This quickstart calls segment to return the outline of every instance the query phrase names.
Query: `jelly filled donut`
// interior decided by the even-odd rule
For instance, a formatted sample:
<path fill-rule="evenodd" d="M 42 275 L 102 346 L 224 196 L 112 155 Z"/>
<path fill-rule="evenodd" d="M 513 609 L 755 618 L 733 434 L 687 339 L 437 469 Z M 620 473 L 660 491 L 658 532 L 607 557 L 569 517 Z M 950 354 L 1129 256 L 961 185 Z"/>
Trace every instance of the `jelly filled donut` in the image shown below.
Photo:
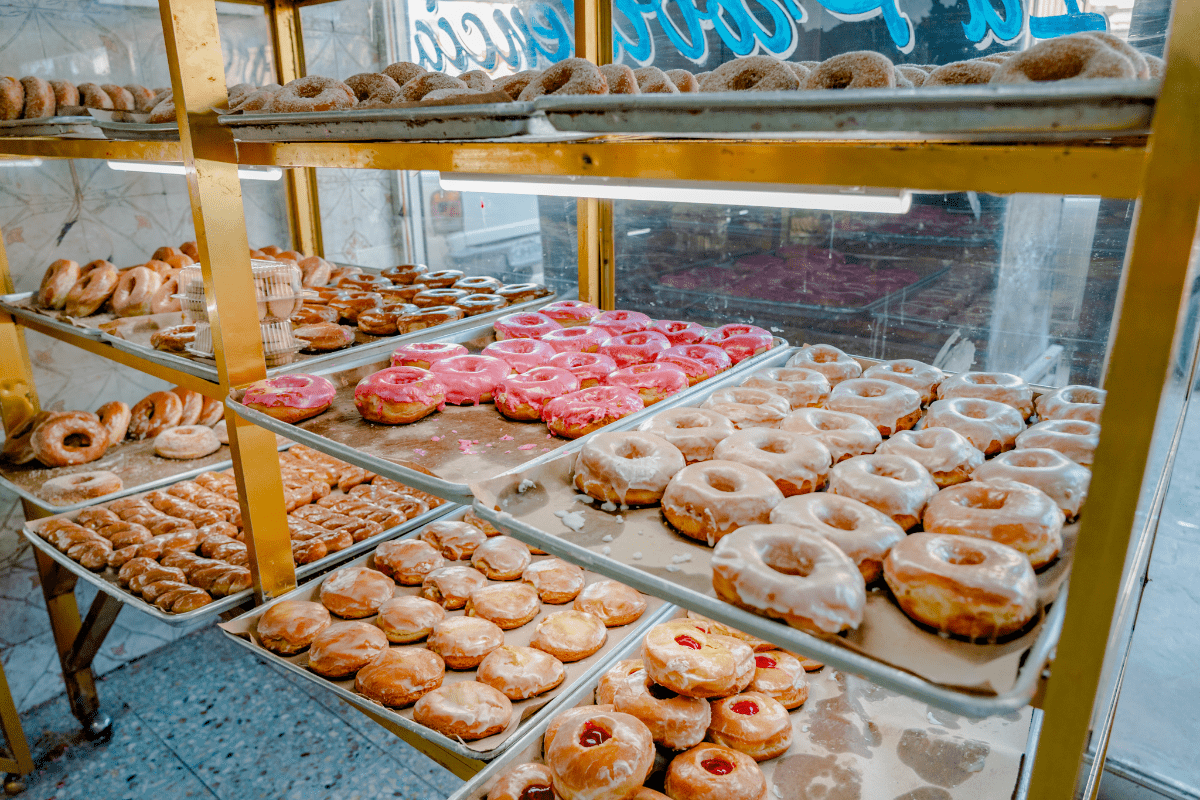
<path fill-rule="evenodd" d="M 1042 421 L 1030 427 L 1016 437 L 1016 449 L 1042 448 L 1056 450 L 1082 466 L 1091 468 L 1095 449 L 1098 445 L 1100 426 L 1096 423 L 1072 419 Z"/>
<path fill-rule="evenodd" d="M 421 597 L 411 596 L 399 596 L 386 601 L 380 607 L 375 622 L 385 634 L 390 642 L 397 644 L 416 642 L 426 638 L 432 631 L 435 625 L 446 617 L 445 609 L 432 601 Z"/>
<path fill-rule="evenodd" d="M 946 379 L 938 387 L 938 396 L 940 400 L 964 397 L 984 399 L 1003 403 L 1016 409 L 1021 415 L 1022 420 L 1027 419 L 1033 414 L 1032 388 L 1022 379 L 1009 373 L 989 372 L 964 372 Z"/>
<path fill-rule="evenodd" d="M 747 388 L 761 389 L 783 397 L 789 401 L 792 409 L 821 406 L 829 396 L 831 389 L 829 382 L 823 374 L 814 370 L 795 367 L 790 367 L 761 369 L 751 374 L 741 385 Z"/>
<path fill-rule="evenodd" d="M 598 386 L 581 390 L 550 400 L 543 408 L 543 418 L 549 430 L 556 435 L 572 439 L 579 438 L 633 413 L 643 410 L 645 406 L 638 394 L 624 387 L 610 386 Z"/>
<path fill-rule="evenodd" d="M 472 593 L 465 608 L 467 616 L 476 616 L 492 622 L 505 631 L 517 628 L 531 621 L 539 613 L 541 606 L 536 590 L 522 583 L 502 583 L 481 588 Z"/>
<path fill-rule="evenodd" d="M 643 432 L 626 431 L 601 433 L 591 438 L 579 452 L 575 465 L 573 482 L 577 489 L 602 501 L 635 506 L 655 504 L 661 500 L 669 482 L 686 464 L 678 448 L 656 435 Z"/>
<path fill-rule="evenodd" d="M 1012 451 L 998 456 L 976 469 L 972 477 L 976 481 L 990 481 L 998 478 L 1012 480 L 1037 488 L 1052 498 L 1068 520 L 1077 516 L 1086 498 L 1091 476 L 1090 470 L 1077 464 L 1056 450 L 1031 448 Z"/>
<path fill-rule="evenodd" d="M 584 58 L 568 58 L 554 64 L 532 79 L 520 93 L 519 98 L 521 102 L 531 101 L 545 95 L 581 95 L 604 94 L 608 91 L 606 79 L 597 66 Z"/>
<path fill-rule="evenodd" d="M 844 380 L 833 388 L 825 404 L 825 408 L 846 413 L 857 414 L 875 425 L 881 436 L 886 437 L 900 431 L 912 428 L 921 417 L 921 397 L 916 391 L 894 382 L 862 378 Z"/>
<path fill-rule="evenodd" d="M 421 585 L 428 573 L 445 565 L 444 559 L 438 550 L 425 541 L 414 539 L 386 542 L 379 545 L 373 556 L 373 567 L 402 585 Z"/>
<path fill-rule="evenodd" d="M 819 345 L 806 345 L 788 360 L 786 366 L 813 369 L 825 375 L 832 387 L 843 381 L 859 377 L 862 373 L 862 367 L 858 362 L 836 347 L 818 344 Z"/>
<path fill-rule="evenodd" d="M 939 491 L 928 471 L 915 460 L 902 456 L 874 454 L 861 456 L 840 463 L 830 472 L 829 492 L 857 500 L 889 516 L 902 528 L 909 530 L 919 523 L 926 504 Z"/>
<path fill-rule="evenodd" d="M 1037 398 L 1036 405 L 1038 416 L 1043 420 L 1079 420 L 1092 423 L 1099 423 L 1101 414 L 1106 397 L 1106 392 L 1094 387 L 1079 385 L 1070 385 Z"/>
<path fill-rule="evenodd" d="M 489 653 L 479 665 L 476 679 L 499 690 L 512 701 L 524 700 L 549 691 L 562 683 L 565 678 L 565 669 L 562 662 L 550 655 L 534 648 L 504 645 Z"/>
<path fill-rule="evenodd" d="M 361 621 L 343 621 L 334 623 L 325 628 L 313 638 L 308 655 L 308 667 L 319 675 L 334 679 L 344 678 L 355 674 L 388 648 L 388 639 L 378 627 Z"/>
<path fill-rule="evenodd" d="M 576 598 L 573 606 L 576 611 L 585 612 L 596 617 L 607 627 L 620 627 L 634 622 L 641 617 L 648 605 L 642 594 L 632 587 L 610 580 L 602 580 L 589 584 Z"/>
<path fill-rule="evenodd" d="M 524 338 L 538 339 L 550 331 L 560 329 L 562 325 L 549 317 L 536 312 L 523 312 L 500 317 L 494 324 L 495 331 L 497 340 Z"/>
<path fill-rule="evenodd" d="M 710 704 L 704 699 L 683 696 L 653 682 L 643 669 L 638 669 L 617 683 L 613 699 L 614 711 L 631 715 L 642 721 L 649 730 L 655 743 L 672 750 L 685 750 L 703 741 L 711 720 Z"/>
<path fill-rule="evenodd" d="M 553 612 L 538 622 L 529 646 L 547 653 L 564 662 L 575 662 L 591 656 L 602 648 L 607 639 L 607 629 L 603 622 L 592 614 L 571 609 Z"/>
<path fill-rule="evenodd" d="M 617 369 L 616 363 L 609 357 L 600 353 L 566 352 L 560 352 L 549 361 L 548 365 L 568 370 L 579 379 L 582 389 L 589 389 L 595 387 L 604 382 L 608 375 Z"/>
<path fill-rule="evenodd" d="M 876 426 L 859 415 L 816 408 L 802 408 L 791 413 L 778 425 L 779 429 L 812 436 L 829 448 L 834 464 L 851 457 L 875 452 L 882 440 Z"/>
<path fill-rule="evenodd" d="M 477 546 L 471 557 L 472 566 L 490 579 L 504 581 L 517 580 L 530 564 L 531 556 L 528 546 L 518 540 L 508 536 L 500 535 L 488 538 Z"/>
<path fill-rule="evenodd" d="M 432 372 L 412 367 L 393 367 L 379 371 L 362 379 L 356 386 L 354 394 L 355 404 L 360 413 L 366 421 L 388 424 L 405 424 L 417 421 L 431 413 L 446 401 L 447 389 Z"/>
<path fill-rule="evenodd" d="M 331 573 L 323 582 L 320 591 L 320 602 L 335 615 L 348 619 L 358 619 L 375 614 L 384 601 L 392 599 L 396 585 L 393 580 L 379 571 L 366 567 L 347 567 Z"/>
<path fill-rule="evenodd" d="M 715 459 L 740 463 L 758 470 L 772 479 L 785 497 L 817 491 L 824 486 L 832 463 L 831 453 L 822 443 L 811 437 L 786 431 L 763 428 L 754 428 L 735 432 L 717 444 L 712 455 Z"/>
<path fill-rule="evenodd" d="M 791 410 L 790 404 L 786 399 L 764 390 L 741 387 L 717 389 L 699 407 L 712 410 L 727 417 L 740 429 L 762 427 L 777 428 Z"/>
<path fill-rule="evenodd" d="M 504 361 L 511 367 L 513 372 L 524 373 L 537 367 L 546 366 L 557 351 L 548 343 L 534 339 L 508 339 L 490 344 L 482 350 L 482 355 L 498 358 Z"/>
<path fill-rule="evenodd" d="M 331 382 L 320 376 L 297 374 L 280 376 L 259 381 L 247 387 L 242 400 L 244 405 L 287 423 L 295 423 L 318 415 L 330 407 L 337 391 Z"/>
<path fill-rule="evenodd" d="M 271 606 L 259 619 L 256 626 L 256 632 L 262 645 L 273 652 L 285 655 L 293 655 L 308 647 L 319 633 L 326 629 L 332 622 L 329 611 L 320 603 L 297 600 L 285 600 Z"/>
<path fill-rule="evenodd" d="M 426 575 L 422 585 L 422 597 L 437 603 L 447 610 L 455 610 L 464 607 L 471 594 L 476 590 L 487 585 L 487 578 L 476 569 L 464 566 L 449 566 L 434 570 Z"/>
<path fill-rule="evenodd" d="M 554 791 L 562 800 L 624 800 L 632 795 L 645 781 L 653 766 L 655 750 L 652 735 L 644 723 L 632 715 L 595 708 L 572 714 L 559 725 L 545 750 L 545 761 L 551 771 Z"/>
<path fill-rule="evenodd" d="M 801 88 L 798 77 L 785 63 L 773 57 L 764 55 L 739 58 L 726 62 L 708 73 L 699 81 L 699 87 L 702 92 L 760 91 L 795 90 Z"/>
<path fill-rule="evenodd" d="M 941 491 L 928 505 L 923 522 L 925 532 L 963 535 L 992 540 L 1005 544 L 1023 553 L 1036 570 L 1056 559 L 1062 544 L 1063 515 L 1055 501 L 1039 489 L 1010 480 L 993 479 L 988 481 L 973 481 Z"/>
<path fill-rule="evenodd" d="M 743 526 L 765 523 L 769 520 L 771 510 L 783 500 L 783 495 L 770 477 L 760 471 L 735 462 L 716 460 L 689 465 L 678 471 L 671 480 L 662 498 L 663 514 L 673 527 L 688 537 L 714 545 L 724 536 Z"/>
<path fill-rule="evenodd" d="M 919 431 L 900 431 L 879 446 L 876 452 L 880 454 L 906 456 L 918 462 L 929 471 L 940 489 L 970 480 L 971 473 L 984 462 L 984 455 L 966 437 L 948 428 L 927 428 Z"/>
<path fill-rule="evenodd" d="M 478 546 L 487 539 L 487 535 L 476 527 L 465 522 L 450 520 L 442 520 L 428 524 L 422 531 L 421 539 L 435 548 L 447 559 L 453 561 L 470 560 Z"/>
<path fill-rule="evenodd" d="M 730 357 L 734 365 L 746 359 L 765 352 L 772 347 L 774 337 L 769 332 L 757 326 L 742 324 L 728 324 L 715 329 L 704 339 L 703 343 L 721 347 Z"/>
<path fill-rule="evenodd" d="M 573 601 L 584 586 L 585 580 L 582 569 L 576 565 L 554 558 L 532 562 L 522 574 L 522 581 L 536 589 L 541 602 L 559 605 Z"/>
<path fill-rule="evenodd" d="M 422 369 L 429 369 L 433 363 L 445 359 L 468 354 L 467 348 L 460 344 L 452 343 L 425 342 L 402 345 L 394 350 L 391 357 L 391 366 L 396 367 L 414 367 Z"/>
<path fill-rule="evenodd" d="M 540 420 L 545 406 L 550 400 L 580 390 L 580 380 L 568 370 L 549 366 L 538 366 L 522 374 L 513 374 L 502 378 L 493 392 L 493 400 L 498 411 L 510 419 L 531 421 Z M 515 342 L 532 340 L 509 340 Z"/>
<path fill-rule="evenodd" d="M 545 764 L 523 763 L 512 767 L 502 773 L 491 786 L 486 800 L 553 800 L 552 782 L 552 774 Z"/>
<path fill-rule="evenodd" d="M 656 358 L 657 362 L 673 364 L 683 369 L 689 380 L 689 385 L 694 385 L 730 368 L 733 362 L 725 351 L 715 346 L 706 344 L 680 344 L 671 347 L 659 353 Z"/>
<path fill-rule="evenodd" d="M 715 743 L 747 754 L 757 762 L 782 755 L 790 748 L 792 737 L 792 725 L 787 709 L 775 699 L 766 694 L 751 691 L 716 700 L 712 705 L 712 719 L 707 736 Z"/>
<path fill-rule="evenodd" d="M 444 678 L 445 669 L 441 659 L 432 651 L 419 647 L 388 649 L 378 655 L 357 673 L 354 687 L 356 692 L 388 708 L 403 708 L 413 704 L 427 693 L 441 686 Z"/>
<path fill-rule="evenodd" d="M 696 408 L 676 408 L 657 413 L 638 427 L 639 431 L 660 437 L 678 448 L 688 464 L 711 460 L 717 445 L 736 431 L 733 424 L 728 418 L 714 411 Z"/>
<path fill-rule="evenodd" d="M 680 620 L 656 625 L 647 634 L 642 645 L 642 661 L 647 674 L 652 681 L 686 697 L 707 698 L 724 697 L 742 690 L 753 678 L 755 669 L 752 650 L 748 645 L 730 637 L 705 633 L 688 621 Z"/>
<path fill-rule="evenodd" d="M 959 397 L 947 400 L 938 400 L 931 404 L 926 415 L 918 424 L 921 429 L 940 427 L 950 428 L 967 438 L 972 445 L 988 456 L 1014 448 L 1016 436 L 1026 428 L 1019 411 L 1008 405 L 997 401 L 975 398 Z"/>
<path fill-rule="evenodd" d="M 664 788 L 670 800 L 767 800 L 769 792 L 765 777 L 753 759 L 744 753 L 716 744 L 704 743 L 675 757 L 668 766 Z"/>
<path fill-rule="evenodd" d="M 423 695 L 413 707 L 413 720 L 450 737 L 456 737 L 466 741 L 478 740 L 505 731 L 512 717 L 512 702 L 496 689 L 475 681 L 462 681 L 438 688 Z"/>
<path fill-rule="evenodd" d="M 504 643 L 504 635 L 502 629 L 491 621 L 477 617 L 463 616 L 448 617 L 435 625 L 427 641 L 428 648 L 442 657 L 448 668 L 458 670 L 475 669 L 487 655 Z"/>
<path fill-rule="evenodd" d="M 910 359 L 899 359 L 874 365 L 864 371 L 862 377 L 893 382 L 914 390 L 919 394 L 923 405 L 927 405 L 935 399 L 937 388 L 945 377 L 942 370 L 922 362 Z"/>

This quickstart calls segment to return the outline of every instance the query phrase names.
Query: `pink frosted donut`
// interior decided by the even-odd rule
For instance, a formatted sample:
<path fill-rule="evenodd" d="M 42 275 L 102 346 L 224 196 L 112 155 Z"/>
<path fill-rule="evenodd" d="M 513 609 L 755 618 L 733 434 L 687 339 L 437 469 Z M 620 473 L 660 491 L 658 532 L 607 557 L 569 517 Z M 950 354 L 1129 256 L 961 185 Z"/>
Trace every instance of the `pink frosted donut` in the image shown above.
<path fill-rule="evenodd" d="M 751 357 L 767 351 L 775 339 L 769 332 L 757 326 L 742 324 L 728 324 L 713 331 L 704 339 L 704 343 L 720 347 L 727 352 L 734 364 Z"/>
<path fill-rule="evenodd" d="M 673 346 L 695 344 L 702 342 L 710 332 L 707 328 L 696 323 L 683 321 L 667 320 L 656 320 L 651 327 L 651 330 L 661 333 L 668 338 Z"/>
<path fill-rule="evenodd" d="M 579 300 L 564 300 L 551 303 L 541 308 L 537 312 L 557 322 L 564 327 L 588 325 L 591 320 L 600 314 L 599 309 L 593 305 Z"/>
<path fill-rule="evenodd" d="M 689 379 L 683 369 L 675 365 L 667 363 L 643 363 L 623 368 L 609 375 L 606 381 L 608 385 L 623 386 L 637 392 L 646 406 L 659 402 L 669 396 L 689 387 Z"/>
<path fill-rule="evenodd" d="M 614 337 L 624 334 L 645 331 L 651 327 L 652 321 L 648 315 L 636 311 L 614 310 L 601 313 L 591 321 L 591 325 L 601 328 Z"/>
<path fill-rule="evenodd" d="M 599 347 L 609 341 L 610 335 L 602 329 L 586 325 L 575 325 L 546 333 L 541 340 L 551 346 L 557 352 L 578 352 L 593 353 L 598 351 Z"/>
<path fill-rule="evenodd" d="M 537 339 L 551 331 L 559 329 L 563 326 L 549 317 L 536 312 L 527 312 L 503 316 L 494 323 L 497 340 L 521 338 Z"/>
<path fill-rule="evenodd" d="M 534 339 L 509 339 L 492 343 L 483 349 L 482 355 L 494 357 L 504 361 L 517 373 L 523 373 L 535 368 L 547 365 L 549 361 L 556 353 L 555 349 L 547 343 Z"/>
<path fill-rule="evenodd" d="M 733 364 L 730 356 L 722 349 L 713 345 L 701 344 L 677 345 L 661 352 L 656 360 L 663 363 L 669 363 L 679 367 L 687 374 L 690 384 L 694 385 L 730 368 Z"/>
<path fill-rule="evenodd" d="M 856 378 L 862 374 L 862 367 L 858 362 L 841 350 L 830 345 L 820 344 L 816 345 L 805 345 L 788 360 L 786 366 L 813 369 L 824 374 L 832 386 L 844 380 Z"/>
<path fill-rule="evenodd" d="M 543 419 L 552 433 L 567 438 L 574 439 L 588 434 L 624 417 L 644 409 L 644 404 L 638 394 L 627 388 L 615 386 L 595 386 L 552 399 L 543 407 Z"/>
<path fill-rule="evenodd" d="M 617 369 L 617 365 L 611 357 L 598 353 L 585 353 L 563 352 L 550 359 L 549 366 L 562 368 L 571 372 L 580 379 L 582 389 L 592 388 L 604 382 L 607 376 Z"/>
<path fill-rule="evenodd" d="M 391 359 L 391 363 L 393 367 L 405 366 L 429 369 L 432 364 L 440 360 L 468 354 L 467 348 L 460 344 L 431 342 L 427 343 L 415 343 L 403 345 L 394 350 Z"/>
<path fill-rule="evenodd" d="M 669 340 L 662 334 L 650 331 L 641 331 L 615 335 L 606 343 L 600 347 L 599 352 L 612 358 L 620 369 L 637 364 L 643 364 L 655 361 L 659 354 L 671 347 Z"/>
<path fill-rule="evenodd" d="M 430 371 L 413 367 L 391 367 L 379 371 L 361 380 L 354 389 L 355 404 L 363 418 L 369 421 L 387 424 L 407 424 L 419 420 L 444 404 L 446 391 L 444 386 Z"/>
<path fill-rule="evenodd" d="M 501 380 L 512 372 L 510 365 L 502 359 L 481 355 L 465 355 L 438 361 L 433 364 L 430 370 L 446 388 L 446 402 L 457 405 L 478 404 L 492 401 L 494 391 Z"/>
<path fill-rule="evenodd" d="M 250 385 L 246 390 L 242 400 L 244 405 L 285 422 L 293 423 L 316 416 L 330 407 L 336 394 L 335 386 L 323 377 L 304 374 L 295 374 L 262 380 Z"/>
<path fill-rule="evenodd" d="M 522 374 L 510 375 L 501 379 L 494 392 L 494 401 L 497 408 L 503 415 L 512 419 L 526 421 L 540 421 L 545 404 L 553 398 L 560 397 L 580 389 L 580 379 L 568 370 L 549 366 L 538 366 Z"/>

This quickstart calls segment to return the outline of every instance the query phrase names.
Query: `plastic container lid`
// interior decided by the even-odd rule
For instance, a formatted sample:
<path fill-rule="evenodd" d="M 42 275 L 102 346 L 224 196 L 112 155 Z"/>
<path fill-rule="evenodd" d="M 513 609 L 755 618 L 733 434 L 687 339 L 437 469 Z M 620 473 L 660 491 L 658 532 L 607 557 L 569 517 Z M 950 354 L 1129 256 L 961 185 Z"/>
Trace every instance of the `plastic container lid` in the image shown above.
<path fill-rule="evenodd" d="M 286 320 L 300 308 L 305 297 L 312 296 L 302 287 L 302 275 L 295 263 L 251 260 L 260 322 L 274 322 Z M 175 296 L 180 299 L 182 309 L 187 313 L 191 321 L 197 323 L 209 321 L 201 269 L 197 265 L 183 268 L 177 278 L 180 294 Z"/>
<path fill-rule="evenodd" d="M 306 343 L 293 336 L 293 328 L 288 320 L 259 324 L 264 353 L 268 364 L 279 361 L 286 361 L 305 347 Z M 197 321 L 194 341 L 187 349 L 194 355 L 210 358 L 214 356 L 211 328 L 207 323 Z"/>

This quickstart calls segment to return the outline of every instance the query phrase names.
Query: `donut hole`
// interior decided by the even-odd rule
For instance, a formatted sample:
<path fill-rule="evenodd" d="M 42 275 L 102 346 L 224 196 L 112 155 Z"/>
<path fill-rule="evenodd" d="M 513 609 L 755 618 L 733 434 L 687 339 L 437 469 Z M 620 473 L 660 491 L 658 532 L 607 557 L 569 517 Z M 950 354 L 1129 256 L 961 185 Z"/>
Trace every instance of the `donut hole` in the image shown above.
<path fill-rule="evenodd" d="M 960 499 L 959 504 L 965 507 L 986 510 L 998 510 L 1004 507 L 1008 494 L 992 492 L 977 492 L 964 494 Z"/>
<path fill-rule="evenodd" d="M 972 551 L 960 552 L 956 551 L 947 555 L 946 560 L 949 564 L 963 566 L 972 566 L 982 564 L 986 559 L 985 555 L 978 551 Z"/>
<path fill-rule="evenodd" d="M 853 531 L 857 529 L 859 521 L 857 515 L 852 515 L 839 508 L 823 509 L 818 511 L 816 515 L 820 521 L 830 527 L 845 531 Z"/>
<path fill-rule="evenodd" d="M 763 561 L 766 566 L 776 572 L 794 577 L 807 577 L 812 574 L 815 567 L 815 561 L 806 553 L 794 547 L 782 546 L 777 545 L 769 548 L 763 555 Z"/>
<path fill-rule="evenodd" d="M 900 481 L 906 481 L 911 479 L 907 471 L 901 467 L 885 463 L 873 463 L 867 465 L 867 471 L 873 475 L 882 478 Z"/>
<path fill-rule="evenodd" d="M 992 415 L 986 406 L 976 403 L 970 403 L 968 404 L 961 404 L 958 411 L 962 416 L 973 419 L 989 419 Z"/>
<path fill-rule="evenodd" d="M 652 450 L 644 446 L 644 444 L 635 440 L 627 440 L 620 443 L 615 449 L 614 454 L 618 457 L 631 460 L 645 458 L 653 455 Z"/>
<path fill-rule="evenodd" d="M 584 725 L 579 735 L 579 742 L 582 747 L 592 747 L 600 745 L 612 738 L 612 733 L 603 726 L 592 720 L 588 720 Z"/>
<path fill-rule="evenodd" d="M 999 382 L 995 376 L 988 374 L 978 374 L 967 376 L 968 383 L 969 382 L 976 385 L 998 385 Z"/>
<path fill-rule="evenodd" d="M 721 492 L 734 493 L 739 491 L 742 487 L 740 481 L 735 480 L 724 474 L 711 472 L 704 475 L 705 482 L 713 489 Z"/>
<path fill-rule="evenodd" d="M 739 700 L 730 705 L 730 709 L 736 714 L 751 716 L 759 713 L 759 706 L 754 702 L 750 700 Z"/>
<path fill-rule="evenodd" d="M 730 762 L 722 758 L 716 757 L 705 759 L 701 762 L 701 766 L 707 771 L 712 774 L 719 775 L 726 775 L 732 773 L 734 769 L 734 765 Z"/>
<path fill-rule="evenodd" d="M 706 428 L 711 426 L 711 421 L 707 418 L 699 415 L 693 416 L 681 417 L 676 419 L 675 426 L 678 429 L 691 429 Z"/>
<path fill-rule="evenodd" d="M 91 448 L 93 441 L 92 436 L 85 432 L 69 433 L 63 440 L 63 445 L 70 449 L 82 449 Z"/>

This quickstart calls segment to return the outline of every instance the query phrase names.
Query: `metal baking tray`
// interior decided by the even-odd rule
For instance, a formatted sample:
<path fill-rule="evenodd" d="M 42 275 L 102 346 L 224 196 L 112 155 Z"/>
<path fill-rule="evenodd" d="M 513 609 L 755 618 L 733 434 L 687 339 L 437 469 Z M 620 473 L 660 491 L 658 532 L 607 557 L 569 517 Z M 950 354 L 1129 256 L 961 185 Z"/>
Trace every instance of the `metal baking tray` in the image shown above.
<path fill-rule="evenodd" d="M 22 532 L 32 545 L 56 561 L 69 571 L 112 597 L 170 625 L 183 625 L 199 619 L 206 619 L 242 604 L 252 597 L 253 589 L 248 589 L 223 598 L 215 598 L 212 603 L 192 611 L 179 614 L 167 613 L 121 586 L 112 570 L 108 569 L 101 573 L 93 572 L 56 549 L 52 544 L 38 536 L 36 530 L 51 519 L 67 518 L 74 521 L 80 511 L 74 511 L 25 523 Z M 345 549 L 308 564 L 295 566 L 297 580 L 314 574 L 373 549 L 381 542 L 411 534 L 417 529 L 455 510 L 455 506 L 443 505 Z M 176 478 L 173 483 L 187 478 Z"/>
<path fill-rule="evenodd" d="M 1148 131 L 1160 85 L 1157 81 L 1093 80 L 1023 86 L 1001 85 L 957 86 L 908 89 L 864 89 L 833 91 L 740 92 L 631 95 L 543 96 L 534 104 L 558 130 L 570 132 L 647 134 L 652 133 L 687 136 L 768 136 L 774 138 L 784 135 L 850 137 L 922 134 L 995 138 L 1034 135 L 1134 134 Z"/>
<path fill-rule="evenodd" d="M 534 107 L 532 102 L 510 102 L 406 107 L 402 108 L 368 109 L 306 113 L 219 115 L 218 122 L 233 129 L 235 138 L 244 141 L 330 141 L 482 139 L 507 137 L 526 133 Z"/>
<path fill-rule="evenodd" d="M 91 123 L 102 132 L 104 137 L 111 140 L 164 141 L 178 141 L 180 136 L 177 123 L 120 122 L 96 118 L 92 118 Z"/>
<path fill-rule="evenodd" d="M 618 521 L 613 514 L 575 500 L 579 495 L 570 482 L 570 467 L 581 444 L 575 443 L 490 481 L 474 483 L 476 513 L 488 522 L 541 549 L 767 640 L 951 712 L 977 717 L 1009 713 L 1026 706 L 1035 694 L 1043 665 L 1047 664 L 1061 632 L 1069 568 L 1078 526 L 1070 524 L 1065 531 L 1061 557 L 1038 575 L 1044 603 L 1042 616 L 1020 635 L 996 645 L 964 645 L 924 631 L 903 643 L 893 631 L 908 635 L 918 631 L 888 598 L 868 592 L 867 622 L 876 621 L 876 625 L 860 627 L 859 635 L 868 631 L 876 637 L 864 649 L 874 650 L 876 656 L 850 648 L 841 638 L 821 639 L 717 599 L 711 585 L 711 548 L 672 532 L 662 519 L 659 506 L 615 512 L 623 516 Z M 1010 686 L 994 692 L 977 685 L 940 684 L 918 674 L 920 666 L 900 667 L 881 660 L 880 649 L 901 661 L 896 650 L 906 644 L 943 674 L 970 675 L 977 682 L 987 672 L 988 678 L 1003 682 L 1008 667 L 1020 664 Z M 544 519 L 552 508 L 585 514 L 584 528 L 577 533 L 562 525 L 532 524 L 521 517 L 536 514 Z M 716 389 L 739 384 L 744 375 L 721 375 L 688 397 L 684 405 L 697 405 Z M 762 366 L 782 366 L 795 349 L 773 354 Z M 610 430 L 628 430 L 639 422 L 627 419 L 610 426 Z M 639 548 L 627 562 L 609 551 Z M 859 358 L 864 365 L 879 362 Z M 980 647 L 996 648 L 986 654 Z"/>
<path fill-rule="evenodd" d="M 518 422 L 502 416 L 491 403 L 474 406 L 445 405 L 445 409 L 408 425 L 378 425 L 364 421 L 354 405 L 353 392 L 359 380 L 390 365 L 389 353 L 371 352 L 358 359 L 313 372 L 330 379 L 339 390 L 331 408 L 318 416 L 292 426 L 242 404 L 243 389 L 231 391 L 226 406 L 242 418 L 345 461 L 451 501 L 469 505 L 473 499 L 469 483 L 489 479 L 528 462 L 539 453 L 558 453 L 566 442 L 550 434 L 542 422 Z M 462 343 L 475 353 L 495 340 L 492 323 L 480 317 L 469 318 L 480 322 L 449 335 L 430 337 L 427 341 Z M 637 422 L 656 409 L 685 403 L 703 382 L 625 419 Z M 743 361 L 728 372 L 738 375 L 759 366 L 774 350 Z M 429 475 L 407 466 L 416 463 L 435 474 Z M 786 346 L 786 341 L 776 338 L 775 351 Z"/>
<path fill-rule="evenodd" d="M 103 138 L 92 125 L 92 118 L 88 116 L 54 116 L 54 117 L 0 121 L 0 137 L 52 136 L 76 138 Z"/>
<path fill-rule="evenodd" d="M 39 309 L 35 306 L 33 300 L 34 291 L 0 295 L 0 308 L 19 318 L 60 331 L 66 334 L 101 341 L 101 332 L 97 327 L 74 324 L 65 320 L 70 319 L 58 312 Z M 97 315 L 96 317 L 80 318 L 89 320 L 96 319 L 96 325 L 109 319 L 109 315 Z"/>
<path fill-rule="evenodd" d="M 1024 768 L 1032 713 L 978 720 L 958 719 L 930 711 L 927 706 L 856 679 L 850 679 L 828 668 L 807 675 L 809 697 L 802 706 L 789 712 L 793 723 L 792 747 L 783 755 L 759 763 L 768 781 L 768 797 L 790 800 L 823 797 L 936 797 L 948 800 L 1009 800 Z M 503 755 L 490 763 L 450 796 L 447 800 L 484 800 L 497 777 L 519 763 L 542 763 L 542 738 L 552 719 L 545 719 L 525 732 Z M 597 679 L 575 685 L 559 708 L 563 710 L 593 703 Z M 645 785 L 661 792 L 662 770 L 657 768 Z M 634 657 L 638 642 L 625 643 L 620 658 Z M 829 792 L 831 783 L 847 788 L 847 794 Z M 930 782 L 946 788 L 931 790 Z"/>
<path fill-rule="evenodd" d="M 324 678 L 307 669 L 307 652 L 291 657 L 280 656 L 264 648 L 254 640 L 251 631 L 257 620 L 271 607 L 286 600 L 309 600 L 317 598 L 321 581 L 314 580 L 288 593 L 219 626 L 231 638 L 265 661 L 288 671 L 343 699 L 462 757 L 484 761 L 493 759 L 505 752 L 529 726 L 547 720 L 562 704 L 569 691 L 578 685 L 592 683 L 623 653 L 628 642 L 639 642 L 647 629 L 674 610 L 671 605 L 653 597 L 647 597 L 647 609 L 637 621 L 628 625 L 608 629 L 608 638 L 603 648 L 591 657 L 578 662 L 564 664 L 568 673 L 563 683 L 550 692 L 513 704 L 513 721 L 507 731 L 470 744 L 445 736 L 412 720 L 412 707 L 398 710 L 387 708 L 353 692 L 354 678 L 336 681 Z M 526 645 L 532 636 L 537 622 L 547 614 L 571 608 L 571 604 L 555 605 L 543 603 L 538 617 L 518 628 L 504 632 L 506 643 Z M 453 678 L 473 679 L 475 670 L 446 670 L 447 683 Z M 420 586 L 397 586 L 397 596 L 419 594 Z M 367 565 L 370 555 L 366 554 L 342 566 Z M 446 518 L 458 519 L 469 509 L 460 508 Z M 591 584 L 602 577 L 594 574 L 586 574 L 587 583 Z M 463 616 L 464 610 L 449 611 L 447 616 Z M 504 582 L 489 580 L 489 586 Z M 535 561 L 547 557 L 534 555 Z"/>
<path fill-rule="evenodd" d="M 497 319 L 508 314 L 533 311 L 560 298 L 552 293 L 544 297 L 407 334 L 390 336 L 374 336 L 355 330 L 355 342 L 346 348 L 326 353 L 310 354 L 301 352 L 289 354 L 287 363 L 278 363 L 267 368 L 267 377 L 329 368 L 341 363 L 366 357 L 377 358 L 403 344 L 438 340 L 446 336 L 453 336 L 458 329 L 477 327 L 480 322 L 492 323 Z M 198 356 L 158 350 L 149 345 L 150 333 L 127 339 L 106 331 L 101 331 L 101 339 L 115 348 L 157 364 L 178 370 L 215 383 L 219 381 L 215 359 Z M 128 320 L 136 320 L 142 317 L 132 317 Z"/>

